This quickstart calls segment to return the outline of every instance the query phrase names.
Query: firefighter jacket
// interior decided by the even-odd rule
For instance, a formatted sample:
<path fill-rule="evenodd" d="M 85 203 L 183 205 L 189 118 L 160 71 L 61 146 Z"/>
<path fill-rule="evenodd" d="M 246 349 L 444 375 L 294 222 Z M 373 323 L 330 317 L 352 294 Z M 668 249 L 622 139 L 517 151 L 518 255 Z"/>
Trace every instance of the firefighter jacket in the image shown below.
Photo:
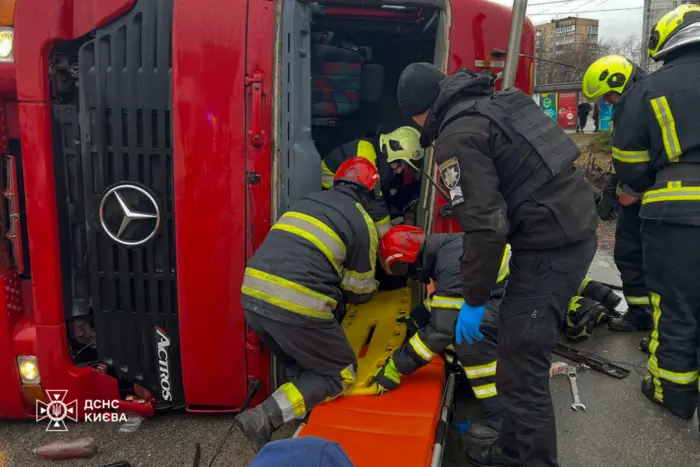
<path fill-rule="evenodd" d="M 501 255 L 507 242 L 515 250 L 537 250 L 555 248 L 581 241 L 595 235 L 597 217 L 593 191 L 573 164 L 580 154 L 579 147 L 527 96 L 516 88 L 494 95 L 491 78 L 466 71 L 459 71 L 441 82 L 441 92 L 429 112 L 421 139 L 424 148 L 434 141 L 434 155 L 444 183 L 449 192 L 453 214 L 464 231 L 464 253 L 461 264 L 464 283 L 463 295 L 470 307 L 486 304 L 498 276 Z"/>
<path fill-rule="evenodd" d="M 368 139 L 359 139 L 344 144 L 336 148 L 323 158 L 321 165 L 322 173 L 322 185 L 324 189 L 329 189 L 333 187 L 333 178 L 335 173 L 342 163 L 349 159 L 356 157 L 362 157 L 371 161 L 377 168 L 377 156 L 374 145 Z M 376 189 L 375 198 L 370 204 L 366 210 L 375 223 L 378 234 L 380 238 L 391 228 L 391 219 L 389 213 L 389 209 L 384 199 L 379 182 Z"/>
<path fill-rule="evenodd" d="M 620 117 L 616 119 L 612 141 L 613 149 L 613 163 L 619 179 L 636 191 L 643 194 L 640 211 L 640 218 L 700 225 L 700 120 L 696 117 L 700 104 L 700 88 L 695 78 L 700 72 L 700 50 L 691 50 L 682 55 L 682 49 L 667 59 L 662 67 L 639 82 L 625 93 L 615 108 Z"/>
<path fill-rule="evenodd" d="M 318 192 L 304 197 L 276 222 L 247 265 L 242 286 L 242 304 L 244 309 L 282 321 L 294 323 L 333 320 L 336 307 L 346 301 L 350 303 L 363 303 L 370 300 L 376 290 L 375 269 L 378 241 L 376 230 L 362 203 L 366 203 L 352 187 L 341 186 L 331 190 Z"/>

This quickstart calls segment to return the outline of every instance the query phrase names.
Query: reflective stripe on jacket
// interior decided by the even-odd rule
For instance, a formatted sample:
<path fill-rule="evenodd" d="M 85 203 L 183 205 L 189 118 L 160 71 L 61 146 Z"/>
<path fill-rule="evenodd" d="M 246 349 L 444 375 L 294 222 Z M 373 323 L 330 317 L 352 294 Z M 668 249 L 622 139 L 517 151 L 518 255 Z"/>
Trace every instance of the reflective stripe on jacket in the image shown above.
<path fill-rule="evenodd" d="M 354 191 L 346 186 L 305 196 L 276 222 L 261 245 L 247 264 L 242 287 L 242 301 L 244 308 L 254 311 L 260 307 L 268 313 L 294 313 L 317 319 L 333 319 L 335 310 L 339 302 L 361 303 L 368 300 L 376 290 L 375 267 L 378 237 L 371 218 L 362 207 Z"/>
<path fill-rule="evenodd" d="M 690 76 L 697 76 L 700 71 L 700 51 L 689 50 L 683 54 L 665 61 L 663 67 L 637 83 L 625 93 L 616 107 L 615 123 L 616 127 L 612 137 L 613 161 L 618 177 L 635 191 L 644 194 L 641 202 L 640 217 L 644 219 L 671 221 L 700 225 L 700 121 L 695 117 L 700 106 L 700 89 Z"/>
<path fill-rule="evenodd" d="M 427 237 L 423 247 L 421 281 L 426 283 L 433 279 L 435 283 L 435 290 L 433 295 L 424 302 L 424 306 L 430 311 L 441 308 L 450 309 L 460 309 L 464 303 L 464 299 L 462 295 L 463 285 L 460 274 L 460 258 L 463 252 L 463 234 L 432 234 Z M 509 265 L 511 254 L 511 248 L 507 244 L 502 258 L 498 278 L 498 285 L 506 280 L 509 273 Z"/>
<path fill-rule="evenodd" d="M 356 157 L 361 157 L 368 160 L 377 166 L 377 156 L 374 146 L 369 140 L 359 139 L 344 144 L 336 148 L 323 158 L 321 165 L 322 184 L 324 189 L 331 189 L 333 186 L 333 179 L 336 172 L 342 163 L 347 160 Z M 368 213 L 375 223 L 376 228 L 380 238 L 389 230 L 391 226 L 389 211 L 383 196 L 379 182 L 376 189 L 375 200 L 371 202 L 367 209 Z"/>

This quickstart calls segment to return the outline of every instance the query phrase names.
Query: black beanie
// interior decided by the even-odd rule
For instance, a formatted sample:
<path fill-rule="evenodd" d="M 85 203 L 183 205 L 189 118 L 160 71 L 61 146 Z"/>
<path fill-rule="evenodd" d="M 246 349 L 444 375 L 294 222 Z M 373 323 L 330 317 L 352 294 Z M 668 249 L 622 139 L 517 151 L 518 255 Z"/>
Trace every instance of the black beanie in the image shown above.
<path fill-rule="evenodd" d="M 446 76 L 436 67 L 432 64 L 424 62 L 418 62 L 408 65 L 402 72 L 398 82 L 397 97 L 399 106 L 403 114 L 408 117 L 411 117 L 422 114 L 430 108 L 437 98 L 440 92 L 440 83 Z"/>

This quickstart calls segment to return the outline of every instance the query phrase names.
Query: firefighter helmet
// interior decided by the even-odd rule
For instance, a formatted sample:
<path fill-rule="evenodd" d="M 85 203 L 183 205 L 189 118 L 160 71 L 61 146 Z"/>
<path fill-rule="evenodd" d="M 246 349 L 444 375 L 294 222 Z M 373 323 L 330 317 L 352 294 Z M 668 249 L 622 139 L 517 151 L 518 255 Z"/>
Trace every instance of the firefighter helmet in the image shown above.
<path fill-rule="evenodd" d="M 584 75 L 583 79 L 582 88 L 584 93 L 588 99 L 597 99 L 611 92 L 616 92 L 622 95 L 628 86 L 635 71 L 635 65 L 624 56 L 614 55 L 609 55 L 599 59 L 589 66 Z"/>
<path fill-rule="evenodd" d="M 653 60 L 658 61 L 662 59 L 671 51 L 693 43 L 700 43 L 700 6 L 696 4 L 682 4 L 662 17 L 653 28 L 649 39 L 648 48 L 649 55 Z"/>
<path fill-rule="evenodd" d="M 416 129 L 410 126 L 404 126 L 398 128 L 391 132 L 386 134 L 379 135 L 379 146 L 381 151 L 387 155 L 387 161 L 390 163 L 402 160 L 413 163 L 423 158 L 423 152 L 420 143 L 420 132 Z"/>
<path fill-rule="evenodd" d="M 367 159 L 360 157 L 354 157 L 343 162 L 337 170 L 334 176 L 334 184 L 342 182 L 355 184 L 367 188 L 371 193 L 379 179 L 378 169 Z"/>
<path fill-rule="evenodd" d="M 393 227 L 386 232 L 382 238 L 379 245 L 379 256 L 383 267 L 388 273 L 399 275 L 399 272 L 407 270 L 409 265 L 415 262 L 418 256 L 425 237 L 424 231 L 418 227 L 400 224 Z"/>

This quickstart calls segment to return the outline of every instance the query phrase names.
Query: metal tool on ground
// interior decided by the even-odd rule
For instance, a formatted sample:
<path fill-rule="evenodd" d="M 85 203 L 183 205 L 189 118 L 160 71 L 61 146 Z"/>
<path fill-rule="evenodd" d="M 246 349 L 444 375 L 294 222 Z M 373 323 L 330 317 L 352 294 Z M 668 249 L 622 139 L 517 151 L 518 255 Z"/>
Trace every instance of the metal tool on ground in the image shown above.
<path fill-rule="evenodd" d="M 571 347 L 561 343 L 556 343 L 553 353 L 561 356 L 578 363 L 584 364 L 591 368 L 616 378 L 625 378 L 630 375 L 630 370 L 615 364 L 604 358 L 589 352 Z"/>
<path fill-rule="evenodd" d="M 574 411 L 578 411 L 578 409 L 586 410 L 586 405 L 582 404 L 580 398 L 577 383 L 577 373 L 575 367 L 568 367 L 568 371 L 567 375 L 569 379 L 572 391 L 573 397 L 573 402 L 571 406 Z"/>

